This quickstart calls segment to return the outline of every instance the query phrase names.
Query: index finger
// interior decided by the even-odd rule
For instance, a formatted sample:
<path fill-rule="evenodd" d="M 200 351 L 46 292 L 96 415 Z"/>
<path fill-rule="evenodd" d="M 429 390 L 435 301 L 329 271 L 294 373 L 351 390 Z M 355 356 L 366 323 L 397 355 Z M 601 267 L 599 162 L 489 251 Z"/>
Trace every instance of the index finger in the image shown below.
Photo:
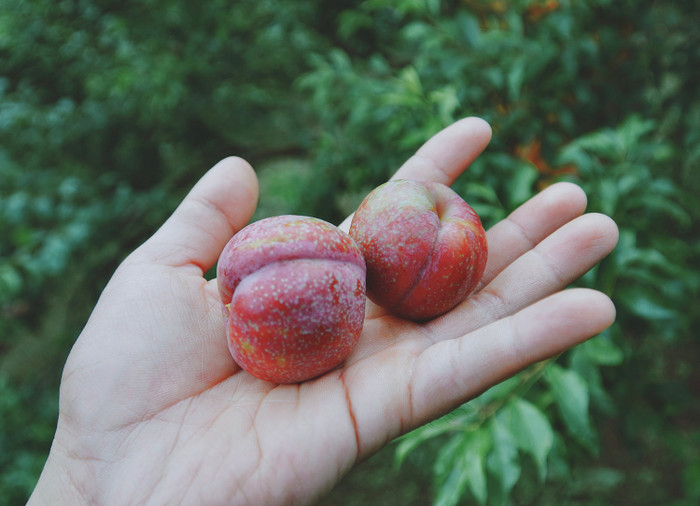
<path fill-rule="evenodd" d="M 403 165 L 394 175 L 392 179 L 402 178 L 426 180 L 451 185 L 457 178 L 487 146 L 491 138 L 492 133 L 490 125 L 483 119 L 476 117 L 467 117 L 454 123 L 437 133 L 431 138 L 410 158 Z"/>
<path fill-rule="evenodd" d="M 194 266 L 199 273 L 203 274 L 215 263 L 222 249 L 234 233 L 247 224 L 256 207 L 258 190 L 256 175 L 250 165 L 239 157 L 229 157 L 219 162 L 202 177 L 159 230 L 130 256 L 131 261 L 138 259 L 173 267 Z"/>
<path fill-rule="evenodd" d="M 401 167 L 392 177 L 392 179 L 404 178 L 438 182 L 450 186 L 457 178 L 487 146 L 491 138 L 492 133 L 490 125 L 483 119 L 476 117 L 468 117 L 460 120 L 443 129 L 432 137 L 412 156 Z M 340 228 L 347 232 L 352 218 L 352 214 L 342 222 Z"/>

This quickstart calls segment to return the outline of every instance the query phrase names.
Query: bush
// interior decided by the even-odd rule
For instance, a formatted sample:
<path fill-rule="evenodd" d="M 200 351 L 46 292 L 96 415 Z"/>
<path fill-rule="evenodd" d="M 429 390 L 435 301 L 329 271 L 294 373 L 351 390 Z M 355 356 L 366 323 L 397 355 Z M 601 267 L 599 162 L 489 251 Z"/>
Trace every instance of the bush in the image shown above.
<path fill-rule="evenodd" d="M 522 0 L 508 3 L 492 0 L 426 0 L 181 2 L 176 0 L 129 2 L 7 0 L 0 5 L 0 135 L 9 140 L 0 147 L 0 391 L 0 433 L 22 436 L 2 439 L 0 498 L 17 503 L 31 491 L 51 440 L 60 367 L 116 263 L 159 225 L 205 168 L 230 153 L 244 156 L 257 167 L 263 192 L 256 218 L 293 211 L 339 221 L 432 134 L 465 114 L 485 117 L 495 129 L 491 146 L 454 185 L 490 226 L 546 185 L 559 180 L 573 180 L 588 192 L 590 210 L 610 214 L 620 226 L 620 243 L 611 256 L 577 283 L 606 291 L 618 306 L 618 322 L 602 335 L 557 358 L 537 364 L 439 420 L 404 437 L 389 449 L 398 467 L 419 483 L 429 483 L 435 504 L 506 504 L 695 503 L 700 497 L 700 431 L 697 425 L 697 339 L 700 244 L 697 166 L 700 159 L 700 45 L 695 2 Z M 345 483 L 377 484 L 377 464 L 359 467 Z M 353 498 L 342 483 L 332 501 L 352 504 Z M 427 463 L 430 473 L 422 475 L 412 459 Z"/>
<path fill-rule="evenodd" d="M 488 225 L 499 220 L 539 189 L 558 180 L 572 180 L 587 189 L 590 210 L 609 214 L 620 224 L 621 240 L 614 254 L 579 282 L 605 290 L 618 305 L 618 323 L 604 334 L 554 360 L 534 366 L 439 421 L 403 437 L 396 446 L 398 464 L 404 462 L 418 445 L 435 438 L 439 440 L 432 466 L 436 505 L 455 504 L 467 496 L 480 504 L 546 504 L 566 501 L 639 503 L 697 499 L 697 487 L 690 485 L 699 461 L 689 448 L 697 448 L 700 431 L 689 421 L 698 414 L 690 401 L 697 376 L 690 361 L 674 351 L 680 346 L 697 353 L 698 345 L 690 329 L 697 325 L 698 259 L 697 199 L 698 103 L 694 90 L 698 84 L 698 37 L 690 24 L 690 3 L 574 2 L 406 2 L 367 1 L 341 14 L 339 32 L 349 37 L 366 30 L 382 35 L 383 44 L 370 54 L 357 57 L 340 47 L 314 58 L 315 69 L 302 77 L 323 130 L 314 146 L 317 171 L 351 197 L 349 206 L 335 210 L 338 216 L 349 211 L 363 193 L 383 179 L 426 138 L 459 117 L 474 114 L 487 118 L 495 128 L 492 145 L 454 186 L 477 209 Z M 668 474 L 643 455 L 664 453 Z M 674 479 L 676 493 L 662 484 Z"/>

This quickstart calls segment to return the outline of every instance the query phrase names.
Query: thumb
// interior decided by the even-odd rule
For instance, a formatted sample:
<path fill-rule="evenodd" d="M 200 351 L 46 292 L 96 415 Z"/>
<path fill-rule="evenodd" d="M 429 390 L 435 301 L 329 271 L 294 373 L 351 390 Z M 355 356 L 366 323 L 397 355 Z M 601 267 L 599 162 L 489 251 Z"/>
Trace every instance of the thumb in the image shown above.
<path fill-rule="evenodd" d="M 257 178 L 251 166 L 241 158 L 229 157 L 219 162 L 202 177 L 159 230 L 131 255 L 130 261 L 144 261 L 175 267 L 194 266 L 203 274 L 213 265 L 227 242 L 237 231 L 248 223 L 256 207 L 258 195 Z"/>

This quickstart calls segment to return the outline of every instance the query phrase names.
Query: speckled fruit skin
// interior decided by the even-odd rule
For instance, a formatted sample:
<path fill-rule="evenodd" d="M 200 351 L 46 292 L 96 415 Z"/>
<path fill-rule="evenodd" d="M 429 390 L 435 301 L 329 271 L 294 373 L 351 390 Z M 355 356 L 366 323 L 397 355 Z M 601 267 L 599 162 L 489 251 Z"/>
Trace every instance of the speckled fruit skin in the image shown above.
<path fill-rule="evenodd" d="M 460 196 L 447 186 L 437 183 L 403 179 L 390 181 L 378 187 L 367 196 L 353 217 L 350 232 L 362 251 L 367 267 L 367 293 L 369 298 L 395 315 L 416 321 L 424 321 L 443 314 L 464 300 L 476 287 L 483 274 L 487 258 L 487 244 L 485 232 L 478 216 Z"/>
<path fill-rule="evenodd" d="M 230 351 L 235 361 L 253 376 L 273 383 L 295 383 L 318 376 L 340 364 L 351 352 L 362 330 L 365 308 L 366 270 L 364 260 L 356 244 L 345 232 L 322 220 L 309 217 L 285 215 L 265 219 L 252 223 L 237 233 L 224 248 L 217 265 L 217 279 L 226 319 L 226 331 Z"/>

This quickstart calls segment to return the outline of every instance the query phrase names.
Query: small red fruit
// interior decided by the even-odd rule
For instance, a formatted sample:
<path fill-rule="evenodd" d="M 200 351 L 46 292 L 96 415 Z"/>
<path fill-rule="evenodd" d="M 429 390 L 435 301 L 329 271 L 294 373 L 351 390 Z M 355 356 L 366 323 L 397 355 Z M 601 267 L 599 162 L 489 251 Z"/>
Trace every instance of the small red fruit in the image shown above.
<path fill-rule="evenodd" d="M 403 179 L 390 181 L 374 189 L 360 205 L 352 220 L 350 233 L 362 251 L 367 267 L 367 293 L 369 298 L 395 315 L 417 321 L 427 320 L 447 312 L 466 298 L 475 288 L 483 275 L 487 258 L 487 244 L 485 232 L 477 213 L 455 192 L 443 184 Z"/>
<path fill-rule="evenodd" d="M 278 383 L 293 383 L 316 377 L 339 365 L 349 354 L 358 340 L 364 322 L 366 269 L 362 255 L 354 241 L 340 229 L 322 220 L 308 217 L 285 215 L 260 220 L 244 228 L 231 239 L 221 254 L 217 267 L 218 287 L 225 309 L 228 344 L 234 360 L 249 373 L 263 380 Z"/>

